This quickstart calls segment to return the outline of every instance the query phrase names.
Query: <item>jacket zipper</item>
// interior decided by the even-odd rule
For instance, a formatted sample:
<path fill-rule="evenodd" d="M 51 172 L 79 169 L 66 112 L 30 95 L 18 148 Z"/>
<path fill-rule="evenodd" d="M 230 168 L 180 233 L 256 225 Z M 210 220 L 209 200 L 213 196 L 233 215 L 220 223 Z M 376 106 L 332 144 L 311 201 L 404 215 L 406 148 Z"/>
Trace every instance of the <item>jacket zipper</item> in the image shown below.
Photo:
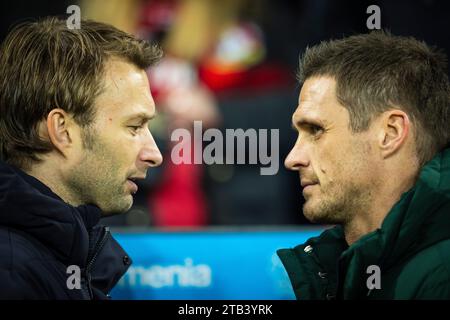
<path fill-rule="evenodd" d="M 92 252 L 93 252 L 92 257 L 88 263 L 86 269 L 86 271 L 87 287 L 90 299 L 93 299 L 93 294 L 91 286 L 91 270 L 99 254 L 107 240 L 110 234 L 110 230 L 109 227 L 103 227 L 103 233 L 100 239 L 96 244 Z"/>

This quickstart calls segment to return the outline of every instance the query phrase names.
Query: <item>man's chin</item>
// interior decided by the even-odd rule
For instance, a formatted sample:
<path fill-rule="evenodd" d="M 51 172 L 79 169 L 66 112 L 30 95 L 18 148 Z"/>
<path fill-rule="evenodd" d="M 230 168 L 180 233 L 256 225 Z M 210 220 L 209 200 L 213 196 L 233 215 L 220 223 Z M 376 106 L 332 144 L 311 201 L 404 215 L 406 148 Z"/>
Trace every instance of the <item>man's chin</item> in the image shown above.
<path fill-rule="evenodd" d="M 343 220 L 339 210 L 325 207 L 319 204 L 314 206 L 306 202 L 303 208 L 303 213 L 306 219 L 312 223 L 319 224 L 342 224 L 344 220 Z"/>
<path fill-rule="evenodd" d="M 307 220 L 311 222 L 312 223 L 322 224 L 326 224 L 330 223 L 332 219 L 331 218 L 329 213 L 325 212 L 324 211 L 318 204 L 314 204 L 311 200 L 307 200 L 304 205 L 303 208 L 303 214 Z"/>
<path fill-rule="evenodd" d="M 308 211 L 303 210 L 303 214 L 304 216 L 309 222 L 314 223 L 320 223 L 322 219 L 319 218 L 315 212 Z"/>
<path fill-rule="evenodd" d="M 110 204 L 102 208 L 101 206 L 99 207 L 101 208 L 103 217 L 107 217 L 122 214 L 126 212 L 132 207 L 133 201 L 133 197 L 130 195 L 125 195 L 120 203 L 116 202 L 113 206 Z"/>

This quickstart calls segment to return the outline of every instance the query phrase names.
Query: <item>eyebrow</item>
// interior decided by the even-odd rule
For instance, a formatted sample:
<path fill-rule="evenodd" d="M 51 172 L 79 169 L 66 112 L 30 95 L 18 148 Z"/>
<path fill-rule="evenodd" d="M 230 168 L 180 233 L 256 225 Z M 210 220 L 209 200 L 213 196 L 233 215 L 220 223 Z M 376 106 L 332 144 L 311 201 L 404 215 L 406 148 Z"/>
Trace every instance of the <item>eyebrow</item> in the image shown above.
<path fill-rule="evenodd" d="M 325 123 L 323 121 L 314 119 L 307 119 L 303 118 L 296 121 L 292 121 L 291 125 L 292 129 L 296 130 L 297 132 L 297 127 L 301 127 L 313 125 L 323 127 L 325 126 Z"/>
<path fill-rule="evenodd" d="M 148 121 L 156 117 L 156 112 L 152 115 L 148 113 L 142 112 L 140 113 L 131 115 L 126 118 L 126 122 L 127 121 L 138 119 L 139 119 L 143 121 Z"/>

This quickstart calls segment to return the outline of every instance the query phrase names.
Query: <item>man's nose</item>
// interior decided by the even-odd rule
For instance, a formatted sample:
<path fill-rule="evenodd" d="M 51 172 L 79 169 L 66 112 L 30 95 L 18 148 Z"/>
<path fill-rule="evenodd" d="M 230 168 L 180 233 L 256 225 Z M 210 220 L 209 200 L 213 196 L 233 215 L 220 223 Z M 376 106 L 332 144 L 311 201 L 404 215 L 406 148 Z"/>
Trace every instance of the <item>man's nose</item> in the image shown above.
<path fill-rule="evenodd" d="M 162 164 L 163 158 L 161 153 L 152 135 L 150 133 L 150 139 L 148 142 L 142 149 L 139 156 L 140 160 L 144 162 L 149 166 L 147 167 L 156 167 Z"/>
<path fill-rule="evenodd" d="M 298 140 L 286 158 L 284 163 L 286 168 L 290 170 L 298 171 L 301 167 L 307 167 L 309 164 L 309 159 L 307 155 L 306 151 L 300 144 Z"/>

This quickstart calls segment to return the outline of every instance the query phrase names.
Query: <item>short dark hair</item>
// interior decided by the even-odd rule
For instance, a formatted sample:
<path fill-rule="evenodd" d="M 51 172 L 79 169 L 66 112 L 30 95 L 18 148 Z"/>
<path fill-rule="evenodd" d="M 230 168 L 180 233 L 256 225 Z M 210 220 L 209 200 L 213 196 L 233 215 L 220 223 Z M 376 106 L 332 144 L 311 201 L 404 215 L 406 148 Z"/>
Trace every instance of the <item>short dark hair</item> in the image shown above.
<path fill-rule="evenodd" d="M 104 67 L 107 60 L 112 57 L 123 59 L 142 69 L 149 67 L 161 58 L 162 52 L 157 46 L 136 38 L 110 25 L 88 20 L 81 20 L 81 29 L 68 29 L 65 20 L 54 17 L 50 17 L 39 21 L 22 23 L 14 28 L 8 35 L 0 47 L 0 159 L 21 168 L 29 167 L 33 162 L 40 161 L 38 154 L 51 151 L 53 147 L 49 141 L 45 141 L 38 134 L 38 123 L 45 119 L 50 111 L 55 108 L 61 108 L 73 116 L 75 121 L 89 132 L 89 127 L 95 116 L 94 100 L 103 90 Z"/>
<path fill-rule="evenodd" d="M 416 131 L 415 135 L 417 156 L 421 165 L 432 158 L 435 154 L 447 146 L 450 140 L 450 87 L 447 72 L 447 57 L 441 51 L 411 37 L 395 36 L 385 31 L 376 31 L 366 34 L 356 35 L 341 39 L 322 42 L 316 46 L 307 49 L 300 59 L 298 78 L 301 84 L 308 78 L 316 76 L 332 76 L 336 81 L 336 95 L 339 102 L 349 111 L 351 128 L 354 133 L 366 130 L 374 117 L 392 108 L 399 108 L 407 113 Z"/>

